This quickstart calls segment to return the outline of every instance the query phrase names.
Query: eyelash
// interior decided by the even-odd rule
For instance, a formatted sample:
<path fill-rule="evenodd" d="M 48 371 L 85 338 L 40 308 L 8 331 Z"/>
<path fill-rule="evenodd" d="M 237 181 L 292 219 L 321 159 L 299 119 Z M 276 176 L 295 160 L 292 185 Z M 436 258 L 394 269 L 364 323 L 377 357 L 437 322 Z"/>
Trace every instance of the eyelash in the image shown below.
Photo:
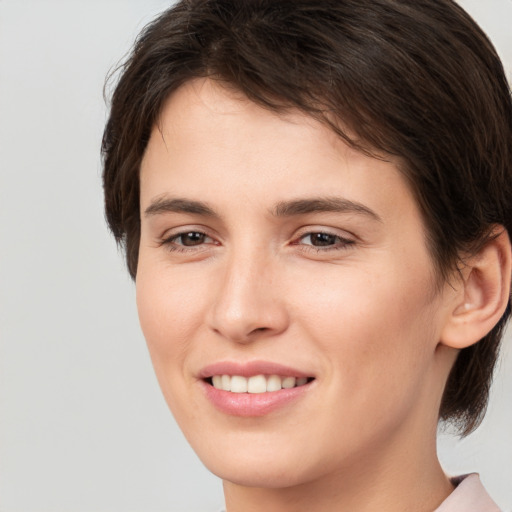
<path fill-rule="evenodd" d="M 308 252 L 314 252 L 315 254 L 324 253 L 332 251 L 345 251 L 355 244 L 355 241 L 330 232 L 325 230 L 316 230 L 314 231 L 308 231 L 303 233 L 292 242 L 291 245 L 299 247 L 301 251 Z M 205 250 L 206 243 L 204 239 L 208 239 L 215 240 L 202 230 L 187 230 L 172 235 L 162 240 L 161 245 L 166 247 L 171 252 L 185 253 L 196 252 L 199 250 Z M 187 245 L 177 243 L 177 240 L 187 235 L 191 235 L 203 237 L 202 241 L 196 245 Z M 319 246 L 313 245 L 313 235 L 326 237 L 330 237 L 335 240 L 331 245 Z M 309 237 L 311 244 L 299 243 Z M 213 245 L 219 245 L 214 242 Z"/>

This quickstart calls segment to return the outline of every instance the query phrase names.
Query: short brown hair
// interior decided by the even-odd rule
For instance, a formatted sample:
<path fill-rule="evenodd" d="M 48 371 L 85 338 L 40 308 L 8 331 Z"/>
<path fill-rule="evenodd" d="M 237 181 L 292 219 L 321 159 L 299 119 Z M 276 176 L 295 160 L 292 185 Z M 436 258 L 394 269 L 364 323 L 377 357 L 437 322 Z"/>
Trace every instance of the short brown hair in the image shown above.
<path fill-rule="evenodd" d="M 185 82 L 207 76 L 239 90 L 256 103 L 275 112 L 295 108 L 327 124 L 348 143 L 364 152 L 397 155 L 404 164 L 401 169 L 418 201 L 428 233 L 428 242 L 439 276 L 444 279 L 459 265 L 459 254 L 474 251 L 489 239 L 492 228 L 499 224 L 512 234 L 512 105 L 510 91 L 501 62 L 488 38 L 468 15 L 452 0 L 205 0 L 182 0 L 147 26 L 139 36 L 131 55 L 120 69 L 120 77 L 113 93 L 110 115 L 103 139 L 105 208 L 108 223 L 118 243 L 125 249 L 129 272 L 135 279 L 140 235 L 139 192 L 139 169 L 148 140 L 166 99 Z M 511 311 L 510 300 L 506 312 L 498 324 L 480 342 L 461 351 L 449 377 L 441 404 L 440 418 L 453 421 L 465 435 L 477 427 L 484 414 L 503 329 Z"/>

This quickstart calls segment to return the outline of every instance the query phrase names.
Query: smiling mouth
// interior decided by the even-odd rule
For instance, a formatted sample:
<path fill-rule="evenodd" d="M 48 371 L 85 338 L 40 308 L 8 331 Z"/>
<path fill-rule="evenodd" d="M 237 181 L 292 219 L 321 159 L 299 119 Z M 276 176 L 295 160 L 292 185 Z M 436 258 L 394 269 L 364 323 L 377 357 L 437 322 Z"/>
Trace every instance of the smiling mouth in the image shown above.
<path fill-rule="evenodd" d="M 215 375 L 204 380 L 216 389 L 233 393 L 246 393 L 259 394 L 278 391 L 282 389 L 288 389 L 303 386 L 314 380 L 314 377 L 297 377 L 273 375 L 258 375 L 247 377 L 236 375 Z"/>

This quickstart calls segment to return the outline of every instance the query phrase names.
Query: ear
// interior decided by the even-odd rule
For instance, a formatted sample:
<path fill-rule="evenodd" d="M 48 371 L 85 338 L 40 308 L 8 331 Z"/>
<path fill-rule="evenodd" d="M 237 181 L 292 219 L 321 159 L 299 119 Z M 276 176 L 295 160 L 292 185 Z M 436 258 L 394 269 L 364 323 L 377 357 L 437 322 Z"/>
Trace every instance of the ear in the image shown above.
<path fill-rule="evenodd" d="M 489 241 L 482 247 L 478 253 L 464 262 L 466 266 L 461 270 L 462 277 L 456 287 L 455 294 L 448 311 L 448 317 L 443 327 L 440 340 L 443 345 L 458 349 L 467 347 L 477 342 L 489 333 L 503 315 L 510 299 L 510 292 L 512 272 L 512 253 L 510 240 L 507 231 L 501 226 L 497 226 L 493 231 Z"/>

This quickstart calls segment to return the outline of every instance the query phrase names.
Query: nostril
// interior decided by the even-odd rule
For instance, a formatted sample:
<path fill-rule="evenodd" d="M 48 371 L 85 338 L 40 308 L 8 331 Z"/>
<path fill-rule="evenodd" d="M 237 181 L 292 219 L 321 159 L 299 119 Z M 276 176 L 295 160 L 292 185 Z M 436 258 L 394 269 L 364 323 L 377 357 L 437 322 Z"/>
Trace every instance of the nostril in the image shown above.
<path fill-rule="evenodd" d="M 264 327 L 259 327 L 261 328 L 257 328 L 250 332 L 252 333 L 249 334 L 260 332 L 264 332 L 268 330 L 268 328 Z"/>

